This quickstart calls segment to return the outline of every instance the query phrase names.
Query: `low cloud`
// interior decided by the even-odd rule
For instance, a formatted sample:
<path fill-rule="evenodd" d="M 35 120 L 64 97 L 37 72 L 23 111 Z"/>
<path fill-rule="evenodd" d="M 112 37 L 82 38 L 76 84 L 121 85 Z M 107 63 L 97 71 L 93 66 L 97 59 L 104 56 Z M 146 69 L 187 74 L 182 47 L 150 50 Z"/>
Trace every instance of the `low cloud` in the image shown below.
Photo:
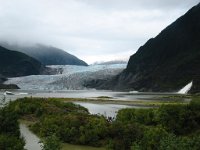
<path fill-rule="evenodd" d="M 23 44 L 40 43 L 61 48 L 73 54 L 90 63 L 97 61 L 103 61 L 121 58 L 127 58 L 133 53 L 150 38 L 155 36 L 164 28 L 176 19 L 182 15 L 193 6 L 199 2 L 196 0 L 161 0 L 163 1 L 157 0 L 152 1 L 146 0 L 137 1 L 135 0 L 85 0 L 9 0 L 0 0 L 0 18 L 1 22 L 0 27 L 0 40 L 3 41 L 13 42 Z"/>

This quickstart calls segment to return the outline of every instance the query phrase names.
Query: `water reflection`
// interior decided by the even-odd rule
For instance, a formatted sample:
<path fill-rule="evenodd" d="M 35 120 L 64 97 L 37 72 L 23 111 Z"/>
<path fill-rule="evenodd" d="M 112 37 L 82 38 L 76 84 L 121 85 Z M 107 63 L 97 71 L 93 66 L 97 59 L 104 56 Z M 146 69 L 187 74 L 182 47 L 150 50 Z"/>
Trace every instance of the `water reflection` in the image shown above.
<path fill-rule="evenodd" d="M 142 107 L 134 106 L 124 105 L 108 104 L 97 104 L 91 103 L 79 102 L 75 102 L 73 103 L 78 104 L 88 109 L 88 111 L 92 114 L 104 115 L 106 117 L 110 117 L 115 118 L 117 114 L 117 113 L 120 109 L 127 108 L 140 108 Z"/>

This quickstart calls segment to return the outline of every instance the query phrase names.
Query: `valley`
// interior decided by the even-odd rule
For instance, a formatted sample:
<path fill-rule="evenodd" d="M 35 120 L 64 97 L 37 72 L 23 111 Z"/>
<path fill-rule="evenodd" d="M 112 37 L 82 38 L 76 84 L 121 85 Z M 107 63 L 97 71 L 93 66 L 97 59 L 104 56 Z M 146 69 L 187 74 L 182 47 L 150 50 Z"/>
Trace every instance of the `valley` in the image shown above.
<path fill-rule="evenodd" d="M 0 4 L 0 18 L 2 22 L 0 26 L 1 33 L 0 38 L 0 150 L 199 150 L 200 144 L 200 11 L 200 3 L 194 0 L 181 2 L 157 1 L 153 2 L 143 1 L 138 2 L 134 1 L 92 1 L 46 1 L 31 0 L 27 2 L 19 0 L 7 1 Z"/>

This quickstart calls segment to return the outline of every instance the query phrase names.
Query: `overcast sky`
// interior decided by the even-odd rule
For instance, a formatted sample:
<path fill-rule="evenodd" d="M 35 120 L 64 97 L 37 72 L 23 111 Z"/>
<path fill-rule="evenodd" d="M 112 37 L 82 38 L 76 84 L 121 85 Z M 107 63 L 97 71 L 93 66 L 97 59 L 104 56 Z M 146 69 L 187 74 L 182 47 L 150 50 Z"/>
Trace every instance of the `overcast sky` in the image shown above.
<path fill-rule="evenodd" d="M 70 53 L 74 54 L 88 63 L 92 63 L 96 61 L 105 61 L 119 59 L 128 59 L 130 55 L 136 52 L 138 48 L 146 42 L 149 38 L 154 37 L 163 29 L 182 15 L 193 6 L 197 4 L 200 0 L 0 0 L 0 41 L 6 41 L 23 44 L 39 43 L 54 46 L 65 50 Z"/>

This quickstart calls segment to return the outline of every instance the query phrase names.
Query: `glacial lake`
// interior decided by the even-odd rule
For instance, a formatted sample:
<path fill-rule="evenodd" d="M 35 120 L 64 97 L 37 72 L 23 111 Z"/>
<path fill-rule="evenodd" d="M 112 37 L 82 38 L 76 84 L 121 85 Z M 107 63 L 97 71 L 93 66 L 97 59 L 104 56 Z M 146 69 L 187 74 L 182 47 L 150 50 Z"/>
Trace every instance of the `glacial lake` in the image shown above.
<path fill-rule="evenodd" d="M 120 92 L 101 90 L 78 90 L 54 91 L 36 90 L 9 90 L 15 95 L 6 95 L 6 99 L 9 100 L 14 100 L 18 98 L 25 97 L 42 97 L 49 98 L 47 97 L 66 98 L 90 98 L 90 99 L 104 96 L 109 97 L 114 100 L 123 100 L 127 101 L 136 100 L 148 100 L 146 101 L 153 100 L 159 100 L 163 97 L 166 96 L 175 95 L 179 95 L 176 93 L 159 93 L 141 92 Z M 0 95 L 2 98 L 5 91 L 6 90 L 0 90 Z"/>
<path fill-rule="evenodd" d="M 116 117 L 117 113 L 120 109 L 129 108 L 142 108 L 139 106 L 131 106 L 127 105 L 111 104 L 96 104 L 92 103 L 80 102 L 75 102 L 73 103 L 78 104 L 86 108 L 87 108 L 91 115 L 92 114 L 102 115 L 106 117 L 110 117 L 114 118 Z M 148 107 L 143 107 L 146 108 Z"/>
<path fill-rule="evenodd" d="M 94 99 L 98 99 L 98 97 L 109 97 L 109 100 L 122 101 L 164 101 L 163 97 L 169 96 L 172 95 L 178 95 L 175 93 L 148 93 L 128 92 L 115 92 L 111 91 L 91 90 L 76 90 L 68 91 L 70 90 L 64 91 L 56 91 L 26 90 L 14 90 L 10 91 L 11 93 L 15 95 L 6 95 L 6 102 L 16 100 L 17 98 L 30 97 L 42 97 L 49 98 L 47 97 L 66 98 L 81 98 Z M 122 105 L 116 104 L 98 104 L 90 102 L 91 103 L 81 102 L 74 102 L 82 106 L 87 108 L 91 114 L 98 114 L 103 115 L 107 117 L 115 117 L 118 111 L 119 110 L 125 108 L 141 108 L 141 106 L 133 106 L 121 104 Z M 0 101 L 3 99 L 5 91 L 0 91 Z"/>

